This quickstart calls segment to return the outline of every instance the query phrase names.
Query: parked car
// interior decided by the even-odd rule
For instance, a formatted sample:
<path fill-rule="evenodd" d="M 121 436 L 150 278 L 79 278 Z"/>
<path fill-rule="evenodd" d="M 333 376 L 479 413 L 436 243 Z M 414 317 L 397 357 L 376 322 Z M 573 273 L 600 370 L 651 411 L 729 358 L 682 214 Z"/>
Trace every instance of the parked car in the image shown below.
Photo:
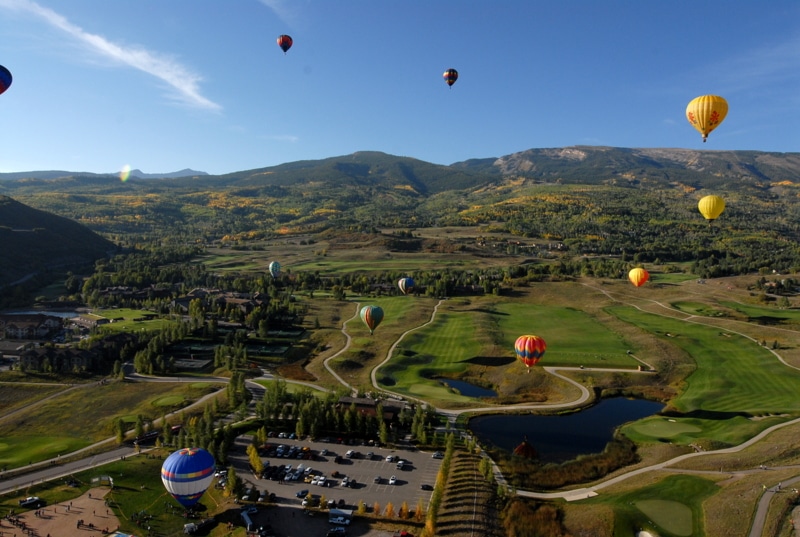
<path fill-rule="evenodd" d="M 392 475 L 389 480 L 389 485 L 395 485 L 397 480 L 396 476 Z"/>
<path fill-rule="evenodd" d="M 342 516 L 337 516 L 339 517 L 335 517 L 329 518 L 329 523 L 332 524 L 341 526 L 345 526 L 350 524 L 350 519 L 346 518 Z"/>
<path fill-rule="evenodd" d="M 429 491 L 433 490 L 433 486 L 432 486 L 429 484 L 421 484 L 420 486 L 421 490 Z"/>
<path fill-rule="evenodd" d="M 309 492 L 309 490 L 307 489 L 302 489 L 296 493 L 296 497 L 299 498 L 303 498 L 307 496 Z"/>
<path fill-rule="evenodd" d="M 373 482 L 377 484 L 381 483 L 382 479 L 382 477 L 380 476 L 376 476 L 373 481 Z"/>
<path fill-rule="evenodd" d="M 395 458 L 396 457 L 392 455 L 388 455 L 385 459 L 386 462 L 394 462 Z"/>
<path fill-rule="evenodd" d="M 46 501 L 38 497 L 34 496 L 35 497 L 29 497 L 19 500 L 20 507 L 38 509 L 47 505 Z"/>

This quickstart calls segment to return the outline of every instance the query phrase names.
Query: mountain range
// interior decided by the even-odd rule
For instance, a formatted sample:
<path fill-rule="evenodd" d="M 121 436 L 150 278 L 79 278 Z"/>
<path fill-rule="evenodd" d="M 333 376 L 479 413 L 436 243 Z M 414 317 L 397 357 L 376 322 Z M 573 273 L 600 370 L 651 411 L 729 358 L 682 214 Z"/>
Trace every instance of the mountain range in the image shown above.
<path fill-rule="evenodd" d="M 119 176 L 121 172 L 107 173 L 75 172 L 56 170 L 50 170 L 46 171 L 38 171 L 16 172 L 0 173 L 0 181 L 7 180 L 36 179 L 50 180 L 68 177 L 81 176 L 90 177 L 94 176 L 98 177 Z M 132 169 L 129 173 L 129 177 L 144 179 L 164 179 L 194 176 L 209 175 L 205 172 L 188 169 L 165 173 L 145 173 L 138 169 Z"/>
<path fill-rule="evenodd" d="M 800 153 L 576 146 L 560 148 L 531 149 L 499 157 L 475 159 L 444 165 L 373 151 L 214 175 L 187 169 L 157 178 L 134 170 L 126 182 L 116 174 L 91 174 L 54 171 L 0 174 L 0 236 L 5 257 L 0 265 L 0 286 L 48 268 L 69 270 L 105 255 L 114 245 L 100 235 L 125 243 L 143 243 L 174 234 L 191 243 L 264 238 L 276 233 L 373 232 L 378 228 L 491 225 L 519 236 L 559 238 L 576 253 L 648 252 L 649 258 L 685 259 L 694 251 L 682 226 L 696 224 L 698 198 L 708 193 L 726 196 L 729 203 L 724 219 L 733 235 L 748 238 L 736 255 L 773 265 L 776 236 L 800 248 Z M 794 258 L 784 257 L 783 266 L 792 266 Z M 713 245 L 717 254 L 727 251 L 723 246 Z"/>
<path fill-rule="evenodd" d="M 323 181 L 328 184 L 377 185 L 404 185 L 421 194 L 427 194 L 475 187 L 510 177 L 522 177 L 543 182 L 635 185 L 639 182 L 653 182 L 663 185 L 678 182 L 685 182 L 710 186 L 733 179 L 756 182 L 796 181 L 800 176 L 800 153 L 775 153 L 756 151 L 724 151 L 658 148 L 620 148 L 596 146 L 573 146 L 561 148 L 531 149 L 503 156 L 468 160 L 447 165 L 434 164 L 408 157 L 397 156 L 375 151 L 362 151 L 347 155 L 317 160 L 295 161 L 274 166 L 215 175 L 187 168 L 176 172 L 147 174 L 137 170 L 130 170 L 131 179 L 161 179 L 177 186 L 221 186 L 292 185 L 306 182 Z M 104 174 L 60 171 L 34 171 L 28 172 L 0 173 L 0 181 L 41 180 L 68 183 L 62 180 L 119 178 L 119 173 Z"/>

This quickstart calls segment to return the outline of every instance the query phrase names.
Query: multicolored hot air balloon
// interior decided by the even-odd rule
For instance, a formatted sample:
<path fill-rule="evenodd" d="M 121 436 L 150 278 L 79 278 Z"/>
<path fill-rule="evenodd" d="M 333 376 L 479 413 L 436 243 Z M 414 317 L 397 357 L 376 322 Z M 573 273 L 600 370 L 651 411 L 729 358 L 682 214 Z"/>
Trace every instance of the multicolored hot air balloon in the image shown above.
<path fill-rule="evenodd" d="M 398 282 L 398 287 L 404 295 L 408 295 L 413 289 L 415 285 L 414 280 L 410 277 L 403 277 Z"/>
<path fill-rule="evenodd" d="M 376 327 L 380 324 L 384 316 L 383 310 L 379 306 L 369 305 L 363 307 L 360 311 L 360 316 L 365 325 L 369 328 L 371 335 Z"/>
<path fill-rule="evenodd" d="M 632 284 L 637 287 L 640 287 L 649 280 L 649 273 L 645 269 L 641 268 L 635 268 L 630 270 L 628 276 L 629 279 Z"/>
<path fill-rule="evenodd" d="M 4 93 L 10 86 L 12 82 L 12 77 L 11 73 L 8 69 L 1 65 L 0 66 L 0 94 Z"/>
<path fill-rule="evenodd" d="M 448 86 L 452 87 L 458 78 L 458 74 L 457 70 L 451 68 L 446 70 L 443 74 L 443 77 Z"/>
<path fill-rule="evenodd" d="M 709 223 L 719 217 L 725 209 L 725 202 L 723 198 L 715 195 L 709 195 L 700 199 L 698 203 L 698 208 L 700 212 L 709 222 Z"/>
<path fill-rule="evenodd" d="M 275 261 L 274 261 L 269 264 L 268 269 L 270 273 L 270 274 L 273 278 L 277 278 L 280 274 L 281 266 L 279 262 Z"/>
<path fill-rule="evenodd" d="M 530 367 L 537 364 L 546 351 L 546 343 L 541 337 L 534 335 L 523 335 L 518 338 L 515 343 L 515 351 L 518 359 L 528 368 L 527 371 L 530 372 Z"/>
<path fill-rule="evenodd" d="M 706 142 L 709 133 L 715 129 L 726 117 L 728 110 L 728 103 L 724 98 L 714 95 L 704 95 L 691 100 L 686 109 L 686 117 L 693 127 L 701 133 L 704 142 Z"/>
<path fill-rule="evenodd" d="M 161 473 L 162 481 L 167 491 L 184 507 L 190 508 L 196 504 L 212 482 L 214 476 L 215 464 L 213 456 L 203 448 L 186 448 L 174 452 L 166 458 L 162 466 Z"/>
<path fill-rule="evenodd" d="M 277 43 L 284 53 L 285 53 L 292 47 L 293 43 L 292 39 L 289 35 L 280 35 L 277 39 Z"/>

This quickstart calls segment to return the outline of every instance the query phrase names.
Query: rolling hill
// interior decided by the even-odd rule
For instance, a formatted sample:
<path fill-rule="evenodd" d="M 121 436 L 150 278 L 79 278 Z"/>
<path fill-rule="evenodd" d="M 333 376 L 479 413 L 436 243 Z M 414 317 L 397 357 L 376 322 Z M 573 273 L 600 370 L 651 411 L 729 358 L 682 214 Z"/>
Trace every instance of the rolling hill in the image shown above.
<path fill-rule="evenodd" d="M 0 196 L 0 242 L 3 246 L 3 254 L 0 258 L 0 289 L 13 282 L 48 272 L 64 272 L 68 270 L 79 270 L 87 267 L 92 268 L 95 260 L 106 256 L 115 249 L 113 244 L 85 227 L 68 219 L 34 209 L 5 196 Z"/>

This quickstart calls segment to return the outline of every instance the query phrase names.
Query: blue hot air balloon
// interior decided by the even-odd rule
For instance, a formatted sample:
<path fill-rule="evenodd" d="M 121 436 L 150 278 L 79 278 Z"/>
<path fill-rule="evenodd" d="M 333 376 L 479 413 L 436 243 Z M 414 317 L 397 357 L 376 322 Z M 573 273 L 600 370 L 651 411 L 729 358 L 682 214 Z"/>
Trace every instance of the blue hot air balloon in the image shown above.
<path fill-rule="evenodd" d="M 268 269 L 270 273 L 273 278 L 278 278 L 279 274 L 280 274 L 281 266 L 279 262 L 275 261 L 274 261 L 269 264 Z"/>
<path fill-rule="evenodd" d="M 6 68 L 0 65 L 0 94 L 6 91 L 10 86 L 13 78 L 11 72 Z"/>
<path fill-rule="evenodd" d="M 398 282 L 398 286 L 400 290 L 404 295 L 408 295 L 413 289 L 415 285 L 414 280 L 410 277 L 403 277 Z"/>
<path fill-rule="evenodd" d="M 214 476 L 215 464 L 213 456 L 203 448 L 186 448 L 174 452 L 164 461 L 161 471 L 162 481 L 167 491 L 184 507 L 190 508 L 196 504 L 212 482 Z"/>

